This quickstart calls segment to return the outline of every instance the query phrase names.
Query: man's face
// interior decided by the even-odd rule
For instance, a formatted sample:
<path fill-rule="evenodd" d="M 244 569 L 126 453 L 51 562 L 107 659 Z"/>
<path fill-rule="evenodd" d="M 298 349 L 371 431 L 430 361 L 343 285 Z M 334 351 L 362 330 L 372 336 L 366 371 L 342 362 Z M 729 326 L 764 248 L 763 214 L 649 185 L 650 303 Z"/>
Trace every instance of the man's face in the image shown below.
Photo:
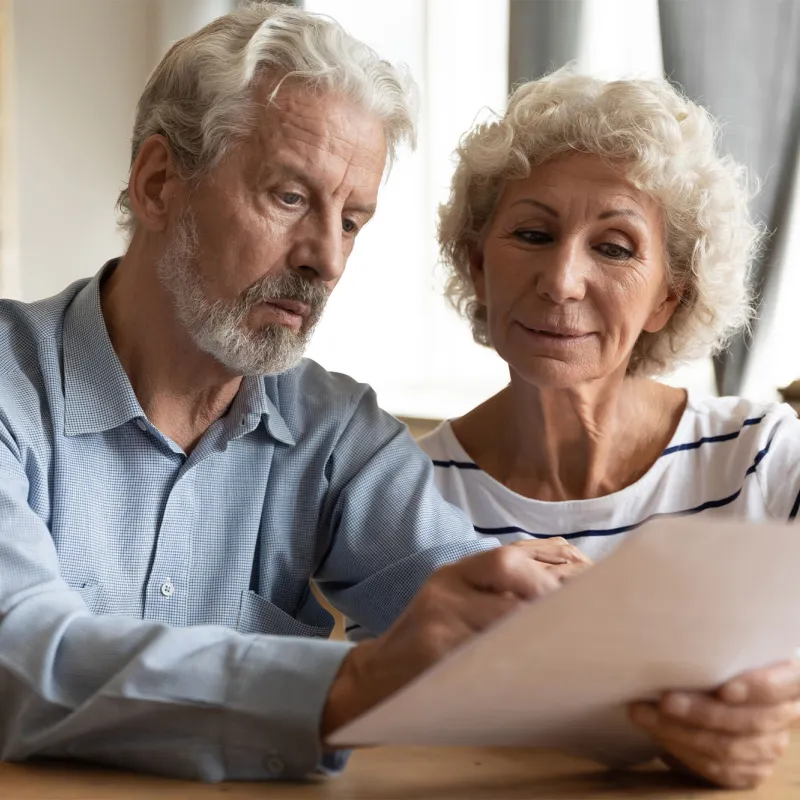
<path fill-rule="evenodd" d="M 238 374 L 276 374 L 294 366 L 301 357 L 330 293 L 340 278 L 359 231 L 373 215 L 386 158 L 386 143 L 381 121 L 347 99 L 334 95 L 314 95 L 301 86 L 285 83 L 273 104 L 266 102 L 271 88 L 266 82 L 256 94 L 259 121 L 250 137 L 238 146 L 197 186 L 190 189 L 171 217 L 168 244 L 158 263 L 159 276 L 175 300 L 176 312 L 198 346 Z"/>

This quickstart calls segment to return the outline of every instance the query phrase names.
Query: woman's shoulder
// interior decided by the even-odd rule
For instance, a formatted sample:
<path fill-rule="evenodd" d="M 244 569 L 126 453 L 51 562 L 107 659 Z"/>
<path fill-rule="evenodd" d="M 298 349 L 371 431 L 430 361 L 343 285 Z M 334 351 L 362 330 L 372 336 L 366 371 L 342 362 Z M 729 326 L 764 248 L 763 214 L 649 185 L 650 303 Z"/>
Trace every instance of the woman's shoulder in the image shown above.
<path fill-rule="evenodd" d="M 729 471 L 737 471 L 745 461 L 749 465 L 761 463 L 771 448 L 786 440 L 800 455 L 800 422 L 792 408 L 784 403 L 756 401 L 742 397 L 698 397 L 690 394 L 685 411 L 677 429 L 664 455 L 676 454 L 682 451 L 699 468 Z"/>
<path fill-rule="evenodd" d="M 780 431 L 781 436 L 788 435 L 794 437 L 800 446 L 800 423 L 794 410 L 786 403 L 758 401 L 736 396 L 716 397 L 698 397 L 690 394 L 684 414 L 672 442 L 672 448 L 682 447 L 684 439 L 687 446 L 694 442 L 699 444 L 737 440 L 741 451 L 755 448 L 757 452 Z"/>
<path fill-rule="evenodd" d="M 690 398 L 680 430 L 681 436 L 668 451 L 693 450 L 694 454 L 682 454 L 693 459 L 697 467 L 719 481 L 729 472 L 732 480 L 743 472 L 745 478 L 754 473 L 769 515 L 780 519 L 795 518 L 800 488 L 800 423 L 794 410 L 787 404 L 775 402 L 760 402 L 741 397 L 703 398 Z"/>
<path fill-rule="evenodd" d="M 698 396 L 690 394 L 688 399 L 685 416 L 700 424 L 713 428 L 728 429 L 731 425 L 758 424 L 762 421 L 776 421 L 789 418 L 795 418 L 796 414 L 790 406 L 784 403 L 752 400 L 744 397 L 734 396 L 715 397 L 711 396 Z"/>

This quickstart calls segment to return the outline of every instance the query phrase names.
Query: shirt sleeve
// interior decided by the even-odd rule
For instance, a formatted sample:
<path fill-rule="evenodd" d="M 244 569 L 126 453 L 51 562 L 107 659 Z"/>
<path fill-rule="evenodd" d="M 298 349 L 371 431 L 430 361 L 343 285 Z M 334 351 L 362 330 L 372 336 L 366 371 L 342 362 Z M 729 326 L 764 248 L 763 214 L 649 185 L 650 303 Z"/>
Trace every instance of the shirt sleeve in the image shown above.
<path fill-rule="evenodd" d="M 330 547 L 314 578 L 331 602 L 348 617 L 348 634 L 353 640 L 383 633 L 400 614 L 434 570 L 466 556 L 499 546 L 496 540 L 477 535 L 464 513 L 443 499 L 434 482 L 432 463 L 416 444 L 405 425 L 378 408 L 374 392 L 367 387 L 358 398 L 328 461 L 326 473 L 329 485 L 322 521 L 332 533 Z"/>
<path fill-rule="evenodd" d="M 76 758 L 178 777 L 215 781 L 231 779 L 253 780 L 304 776 L 317 770 L 330 771 L 343 767 L 346 754 L 322 755 L 318 733 L 320 719 L 329 688 L 350 645 L 311 639 L 240 634 L 222 627 L 202 626 L 180 628 L 123 617 L 94 617 L 77 594 L 61 579 L 57 554 L 47 526 L 28 506 L 29 481 L 14 440 L 0 422 L 0 760 L 21 760 L 35 756 Z"/>
<path fill-rule="evenodd" d="M 785 404 L 776 407 L 764 421 L 770 423 L 764 427 L 759 453 L 756 457 L 761 461 L 756 468 L 766 507 L 770 517 L 783 521 L 795 522 L 800 514 L 800 422 L 791 407 Z"/>

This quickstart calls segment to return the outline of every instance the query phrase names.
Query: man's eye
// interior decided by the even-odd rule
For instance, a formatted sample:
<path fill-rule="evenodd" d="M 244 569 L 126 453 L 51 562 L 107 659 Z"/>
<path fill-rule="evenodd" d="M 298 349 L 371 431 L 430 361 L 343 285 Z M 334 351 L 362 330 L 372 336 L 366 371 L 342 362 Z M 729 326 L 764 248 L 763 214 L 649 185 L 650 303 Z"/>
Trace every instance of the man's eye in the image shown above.
<path fill-rule="evenodd" d="M 353 220 L 344 218 L 342 222 L 342 228 L 345 233 L 353 233 L 357 232 L 358 228 L 357 224 Z"/>
<path fill-rule="evenodd" d="M 282 201 L 287 205 L 296 205 L 303 200 L 300 194 L 292 192 L 284 193 L 281 196 Z"/>

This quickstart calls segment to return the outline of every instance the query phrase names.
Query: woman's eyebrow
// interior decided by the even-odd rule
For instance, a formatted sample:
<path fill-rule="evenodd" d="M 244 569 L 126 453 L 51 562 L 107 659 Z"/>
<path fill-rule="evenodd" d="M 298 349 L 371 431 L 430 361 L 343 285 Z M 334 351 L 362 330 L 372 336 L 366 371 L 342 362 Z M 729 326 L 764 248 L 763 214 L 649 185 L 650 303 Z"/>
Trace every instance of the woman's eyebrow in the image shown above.
<path fill-rule="evenodd" d="M 634 218 L 642 222 L 646 222 L 645 218 L 638 212 L 632 209 L 624 208 L 618 209 L 610 209 L 599 214 L 597 218 L 603 220 L 618 216 Z"/>

